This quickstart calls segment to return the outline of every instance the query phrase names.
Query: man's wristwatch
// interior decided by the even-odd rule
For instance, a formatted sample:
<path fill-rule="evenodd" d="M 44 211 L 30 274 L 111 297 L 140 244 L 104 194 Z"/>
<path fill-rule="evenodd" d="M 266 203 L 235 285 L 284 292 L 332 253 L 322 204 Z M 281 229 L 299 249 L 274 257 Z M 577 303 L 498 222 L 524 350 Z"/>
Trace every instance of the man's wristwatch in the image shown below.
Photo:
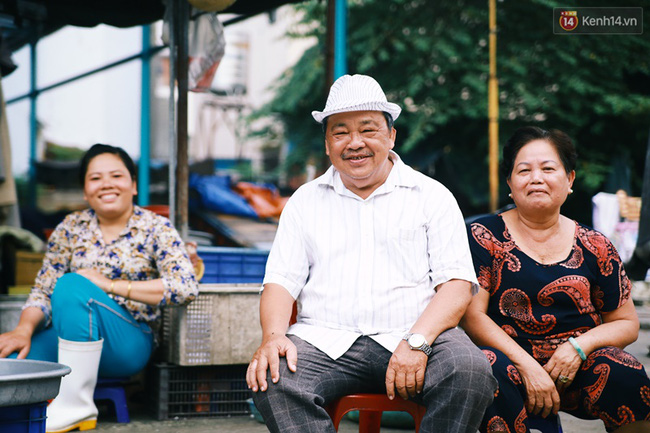
<path fill-rule="evenodd" d="M 425 338 L 422 334 L 412 333 L 406 333 L 402 339 L 406 341 L 409 345 L 412 350 L 419 350 L 423 352 L 428 356 L 430 356 L 432 352 L 432 348 L 428 345 Z"/>

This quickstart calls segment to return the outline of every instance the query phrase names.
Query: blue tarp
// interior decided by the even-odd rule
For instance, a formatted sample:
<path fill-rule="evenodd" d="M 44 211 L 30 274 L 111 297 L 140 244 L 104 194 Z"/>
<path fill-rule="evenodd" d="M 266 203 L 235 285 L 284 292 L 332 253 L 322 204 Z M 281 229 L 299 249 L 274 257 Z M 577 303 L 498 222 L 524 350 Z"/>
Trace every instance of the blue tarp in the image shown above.
<path fill-rule="evenodd" d="M 231 190 L 231 181 L 229 176 L 219 176 L 215 175 L 209 176 L 203 176 L 195 174 L 191 174 L 189 181 L 189 187 L 195 190 L 199 195 L 202 206 L 209 210 L 221 213 L 249 217 L 254 218 L 258 218 L 257 214 L 244 198 Z"/>

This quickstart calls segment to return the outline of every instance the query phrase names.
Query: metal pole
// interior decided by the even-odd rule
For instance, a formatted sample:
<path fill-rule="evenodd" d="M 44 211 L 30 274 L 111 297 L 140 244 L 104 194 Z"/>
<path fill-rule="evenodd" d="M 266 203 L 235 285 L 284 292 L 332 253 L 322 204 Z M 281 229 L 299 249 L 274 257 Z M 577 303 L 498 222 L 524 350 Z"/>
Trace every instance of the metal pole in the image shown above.
<path fill-rule="evenodd" d="M 142 51 L 143 53 L 141 71 L 141 134 L 140 153 L 138 175 L 138 203 L 142 206 L 147 206 L 150 202 L 149 190 L 150 180 L 150 123 L 151 118 L 150 111 L 150 80 L 150 62 L 151 58 L 149 52 L 151 45 L 151 27 L 145 24 L 142 28 Z"/>
<path fill-rule="evenodd" d="M 327 23 L 326 36 L 325 57 L 326 64 L 324 89 L 324 94 L 327 95 L 330 87 L 334 81 L 334 69 L 335 57 L 334 53 L 335 49 L 335 18 L 336 0 L 328 0 L 327 5 Z"/>
<path fill-rule="evenodd" d="M 178 90 L 177 113 L 177 146 L 176 169 L 176 227 L 183 239 L 187 239 L 189 222 L 188 211 L 189 160 L 188 155 L 188 66 L 189 60 L 188 56 L 189 48 L 188 33 L 190 9 L 186 0 L 180 0 L 179 5 L 177 27 L 177 76 Z"/>
<path fill-rule="evenodd" d="M 498 169 L 498 162 L 499 158 L 498 151 L 499 147 L 498 138 L 498 119 L 499 115 L 498 98 L 498 87 L 496 63 L 497 36 L 496 15 L 496 0 L 489 0 L 489 53 L 490 57 L 489 62 L 488 111 L 489 121 L 489 176 L 490 198 L 490 209 L 493 213 L 498 207 L 498 192 L 499 188 Z"/>
<path fill-rule="evenodd" d="M 334 81 L 347 73 L 347 0 L 336 0 L 336 4 L 334 13 L 335 17 L 334 40 Z"/>
<path fill-rule="evenodd" d="M 176 30 L 178 18 L 176 12 L 179 0 L 173 0 L 167 3 L 170 9 L 169 34 L 170 39 L 169 44 L 169 82 L 170 92 L 169 96 L 168 117 L 169 131 L 168 129 L 169 147 L 169 153 L 168 157 L 169 163 L 168 176 L 169 174 L 168 193 L 169 215 L 172 224 L 176 227 L 176 158 L 177 150 L 176 127 L 176 69 L 177 43 Z"/>
<path fill-rule="evenodd" d="M 36 42 L 32 41 L 29 45 L 30 49 L 30 144 L 29 167 L 29 201 L 30 207 L 35 208 L 37 201 L 36 164 L 38 132 L 37 111 L 37 99 L 38 95 L 37 86 L 37 51 Z"/>
<path fill-rule="evenodd" d="M 43 87 L 35 89 L 35 92 L 38 95 L 65 85 L 93 75 L 122 65 L 135 60 L 140 60 L 147 55 L 151 57 L 168 46 L 162 45 L 150 48 L 148 53 L 139 53 L 122 59 L 76 75 Z M 24 99 L 28 99 L 34 92 L 28 92 L 10 99 L 5 102 L 9 105 L 20 101 Z"/>

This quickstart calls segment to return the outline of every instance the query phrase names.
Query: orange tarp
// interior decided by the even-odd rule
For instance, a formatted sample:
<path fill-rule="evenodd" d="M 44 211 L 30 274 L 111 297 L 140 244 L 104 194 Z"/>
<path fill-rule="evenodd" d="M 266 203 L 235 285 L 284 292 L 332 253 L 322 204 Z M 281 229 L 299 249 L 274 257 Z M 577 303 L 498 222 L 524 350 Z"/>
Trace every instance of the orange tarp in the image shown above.
<path fill-rule="evenodd" d="M 286 202 L 289 197 L 281 197 L 278 192 L 269 188 L 247 182 L 238 182 L 233 188 L 234 191 L 244 197 L 248 203 L 252 206 L 260 218 L 279 217 Z"/>

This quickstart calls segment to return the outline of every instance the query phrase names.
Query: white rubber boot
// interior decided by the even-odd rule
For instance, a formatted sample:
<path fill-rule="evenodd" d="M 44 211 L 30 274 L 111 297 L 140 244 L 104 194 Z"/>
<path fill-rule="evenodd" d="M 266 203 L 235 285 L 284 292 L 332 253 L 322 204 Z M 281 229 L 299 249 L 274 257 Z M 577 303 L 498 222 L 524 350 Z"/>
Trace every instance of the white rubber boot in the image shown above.
<path fill-rule="evenodd" d="M 98 370 L 103 344 L 103 340 L 88 342 L 81 342 L 69 341 L 59 338 L 58 355 L 58 362 L 71 367 L 71 373 L 62 378 L 59 393 L 47 408 L 46 431 L 50 433 L 67 432 L 74 429 L 85 430 L 95 429 L 98 411 L 93 399 L 94 392 L 97 381 Z"/>

